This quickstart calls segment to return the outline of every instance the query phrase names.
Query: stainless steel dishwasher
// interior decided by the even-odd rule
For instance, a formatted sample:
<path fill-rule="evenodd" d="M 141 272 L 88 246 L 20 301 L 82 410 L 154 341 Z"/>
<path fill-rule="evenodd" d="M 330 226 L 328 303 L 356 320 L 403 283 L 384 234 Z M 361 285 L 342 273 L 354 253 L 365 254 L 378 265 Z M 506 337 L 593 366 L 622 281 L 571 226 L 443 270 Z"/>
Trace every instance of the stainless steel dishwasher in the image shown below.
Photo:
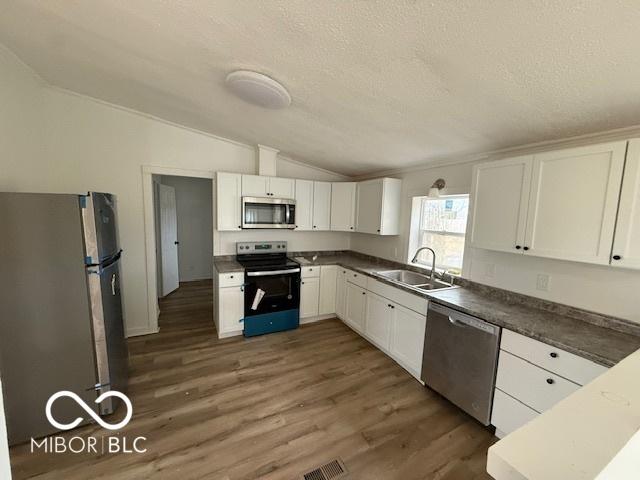
<path fill-rule="evenodd" d="M 485 425 L 489 425 L 491 412 L 499 348 L 500 328 L 487 322 L 436 303 L 430 302 L 428 308 L 422 374 L 422 380 L 430 387 Z"/>

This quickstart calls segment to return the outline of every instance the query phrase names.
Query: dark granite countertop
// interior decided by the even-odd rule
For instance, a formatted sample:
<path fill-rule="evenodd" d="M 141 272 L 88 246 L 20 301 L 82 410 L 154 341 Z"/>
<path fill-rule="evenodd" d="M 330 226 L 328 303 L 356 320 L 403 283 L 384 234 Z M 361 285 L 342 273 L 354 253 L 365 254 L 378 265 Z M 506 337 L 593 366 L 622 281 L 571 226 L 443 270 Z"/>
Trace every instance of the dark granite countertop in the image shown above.
<path fill-rule="evenodd" d="M 376 274 L 379 270 L 400 268 L 420 271 L 421 269 L 352 252 L 289 252 L 289 256 L 304 266 L 338 265 L 364 274 L 411 293 L 477 317 L 489 322 L 562 349 L 606 366 L 612 366 L 628 355 L 640 348 L 640 325 L 632 322 L 501 290 L 460 279 L 462 286 L 430 292 L 420 291 L 391 281 Z M 215 257 L 215 265 L 219 273 L 242 271 L 242 266 L 230 257 Z M 312 260 L 316 253 L 318 257 Z"/>

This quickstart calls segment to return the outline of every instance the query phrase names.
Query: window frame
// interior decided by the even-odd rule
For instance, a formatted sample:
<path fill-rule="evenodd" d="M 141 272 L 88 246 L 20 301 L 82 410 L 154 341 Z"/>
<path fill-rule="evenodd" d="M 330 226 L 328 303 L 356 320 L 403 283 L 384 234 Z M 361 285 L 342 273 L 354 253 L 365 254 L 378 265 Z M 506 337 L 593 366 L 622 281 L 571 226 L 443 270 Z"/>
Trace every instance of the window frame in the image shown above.
<path fill-rule="evenodd" d="M 412 204 L 412 216 L 411 229 L 409 237 L 409 252 L 407 263 L 411 264 L 411 261 L 416 250 L 422 246 L 422 238 L 425 232 L 434 235 L 461 237 L 465 239 L 465 244 L 469 217 L 470 201 L 470 194 L 464 193 L 444 195 L 439 197 L 419 196 L 413 197 L 413 202 L 418 201 L 420 204 L 417 220 L 415 217 L 415 203 Z M 423 229 L 422 226 L 426 201 L 445 200 L 450 199 L 466 199 L 468 209 L 464 233 L 438 230 Z M 463 257 L 463 265 L 457 266 L 438 264 L 435 265 L 436 270 L 446 271 L 452 269 L 459 270 L 461 275 L 464 262 L 464 255 L 465 245 L 462 253 Z M 431 269 L 431 261 L 419 260 L 412 264 L 421 267 Z"/>

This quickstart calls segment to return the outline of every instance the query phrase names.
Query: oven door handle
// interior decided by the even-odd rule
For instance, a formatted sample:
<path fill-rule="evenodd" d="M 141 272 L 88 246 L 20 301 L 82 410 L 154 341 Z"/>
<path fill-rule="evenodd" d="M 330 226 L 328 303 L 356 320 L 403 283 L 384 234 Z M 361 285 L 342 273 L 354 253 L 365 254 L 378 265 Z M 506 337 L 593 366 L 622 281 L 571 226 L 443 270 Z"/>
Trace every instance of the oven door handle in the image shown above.
<path fill-rule="evenodd" d="M 246 275 L 249 277 L 254 277 L 269 276 L 276 275 L 293 273 L 297 273 L 301 271 L 301 269 L 299 268 L 293 268 L 295 269 L 290 269 L 270 271 L 247 272 Z"/>

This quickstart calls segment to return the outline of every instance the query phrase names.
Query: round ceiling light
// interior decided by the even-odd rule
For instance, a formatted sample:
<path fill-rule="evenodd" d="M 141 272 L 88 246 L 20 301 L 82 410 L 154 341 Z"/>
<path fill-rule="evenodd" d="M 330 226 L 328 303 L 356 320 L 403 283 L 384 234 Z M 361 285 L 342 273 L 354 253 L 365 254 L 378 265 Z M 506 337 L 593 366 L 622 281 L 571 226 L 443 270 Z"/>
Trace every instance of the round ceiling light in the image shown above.
<path fill-rule="evenodd" d="M 266 108 L 277 109 L 287 107 L 291 104 L 291 98 L 285 87 L 281 84 L 273 79 L 263 74 L 256 72 L 244 70 L 231 72 L 226 78 L 226 84 L 231 91 L 243 100 Z"/>

